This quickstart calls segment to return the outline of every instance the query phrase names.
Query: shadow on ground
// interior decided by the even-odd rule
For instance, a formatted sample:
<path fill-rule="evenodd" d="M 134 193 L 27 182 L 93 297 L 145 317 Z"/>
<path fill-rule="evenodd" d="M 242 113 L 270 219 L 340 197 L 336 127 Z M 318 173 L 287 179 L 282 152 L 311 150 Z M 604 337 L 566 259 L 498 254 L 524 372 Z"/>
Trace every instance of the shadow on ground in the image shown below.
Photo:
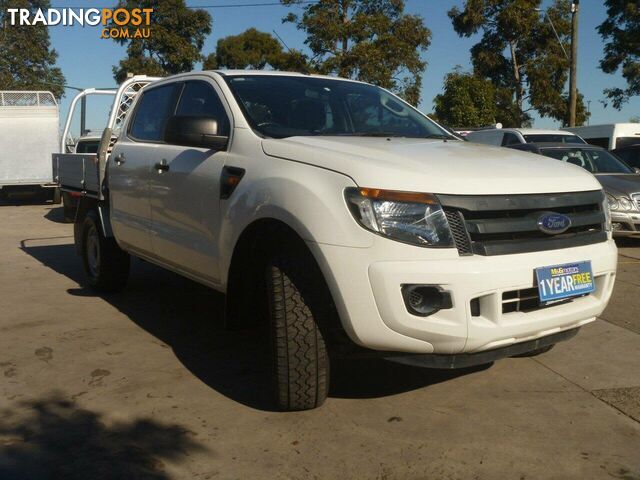
<path fill-rule="evenodd" d="M 4 480 L 87 480 L 169 479 L 164 470 L 163 460 L 175 461 L 193 452 L 207 450 L 193 439 L 192 433 L 176 425 L 164 425 L 149 419 L 142 419 L 105 426 L 99 414 L 79 407 L 72 402 L 63 399 L 61 395 L 54 394 L 47 398 L 20 403 L 13 409 L 8 409 L 0 412 L 0 477 Z"/>
<path fill-rule="evenodd" d="M 143 261 L 134 260 L 128 286 L 122 293 L 99 296 L 114 306 L 138 325 L 172 348 L 179 361 L 205 384 L 235 401 L 260 410 L 272 410 L 268 332 L 258 329 L 250 331 L 226 331 L 223 324 L 224 296 L 194 282 Z M 406 366 L 379 359 L 338 359 L 332 364 L 330 397 L 343 398 L 372 398 L 392 395 L 425 387 L 486 368 L 486 366 L 460 370 L 435 370 Z M 24 241 L 22 249 L 46 266 L 82 285 L 84 275 L 73 245 L 28 246 L 30 242 Z M 60 293 L 79 296 L 98 296 L 92 290 L 80 286 Z"/>
<path fill-rule="evenodd" d="M 46 219 L 55 223 L 69 223 L 64 217 L 64 208 L 61 206 L 49 209 L 44 216 Z"/>
<path fill-rule="evenodd" d="M 618 248 L 631 248 L 640 247 L 640 237 L 621 237 L 619 238 L 615 238 L 615 242 Z"/>

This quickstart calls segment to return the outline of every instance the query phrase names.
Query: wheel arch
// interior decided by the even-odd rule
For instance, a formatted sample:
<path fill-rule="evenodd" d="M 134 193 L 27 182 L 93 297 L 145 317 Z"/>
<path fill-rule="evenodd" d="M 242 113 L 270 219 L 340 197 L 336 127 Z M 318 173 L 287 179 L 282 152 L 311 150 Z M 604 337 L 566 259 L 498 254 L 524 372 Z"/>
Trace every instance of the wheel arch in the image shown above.
<path fill-rule="evenodd" d="M 264 279 L 265 270 L 269 255 L 277 249 L 290 248 L 303 249 L 313 256 L 301 234 L 297 230 L 281 219 L 270 217 L 263 217 L 252 222 L 243 229 L 234 245 L 225 277 L 226 283 L 225 322 L 228 328 L 235 329 L 260 324 L 266 311 L 262 302 L 265 290 Z"/>

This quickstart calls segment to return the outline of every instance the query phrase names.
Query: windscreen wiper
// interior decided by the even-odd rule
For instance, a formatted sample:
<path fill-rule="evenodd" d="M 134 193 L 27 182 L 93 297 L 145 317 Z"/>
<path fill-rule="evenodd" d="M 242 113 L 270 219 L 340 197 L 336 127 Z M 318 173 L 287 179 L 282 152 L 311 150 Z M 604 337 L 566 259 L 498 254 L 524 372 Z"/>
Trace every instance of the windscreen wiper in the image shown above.
<path fill-rule="evenodd" d="M 368 132 L 360 132 L 338 133 L 333 135 L 339 136 L 362 137 L 406 137 L 406 135 L 402 135 L 397 133 L 391 132 L 370 131 Z"/>
<path fill-rule="evenodd" d="M 433 139 L 434 139 L 451 140 L 449 139 L 457 140 L 456 136 L 444 134 L 430 134 L 420 138 Z"/>

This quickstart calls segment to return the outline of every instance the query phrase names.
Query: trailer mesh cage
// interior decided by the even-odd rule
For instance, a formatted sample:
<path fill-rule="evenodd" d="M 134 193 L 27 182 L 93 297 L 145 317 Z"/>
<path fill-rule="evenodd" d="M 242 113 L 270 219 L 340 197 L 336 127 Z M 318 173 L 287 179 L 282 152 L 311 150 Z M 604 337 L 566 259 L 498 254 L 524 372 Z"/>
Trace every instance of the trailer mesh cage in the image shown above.
<path fill-rule="evenodd" d="M 0 91 L 0 107 L 53 107 L 57 106 L 56 100 L 52 93 L 47 91 Z"/>

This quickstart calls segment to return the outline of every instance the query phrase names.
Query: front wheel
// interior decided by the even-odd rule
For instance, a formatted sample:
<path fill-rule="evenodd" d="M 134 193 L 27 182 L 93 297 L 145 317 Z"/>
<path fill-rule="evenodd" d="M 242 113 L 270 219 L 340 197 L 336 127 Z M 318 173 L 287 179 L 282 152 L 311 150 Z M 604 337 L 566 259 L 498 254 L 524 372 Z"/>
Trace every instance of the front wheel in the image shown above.
<path fill-rule="evenodd" d="M 114 239 L 105 237 L 102 230 L 95 212 L 89 212 L 84 220 L 82 231 L 82 256 L 85 273 L 89 285 L 96 290 L 102 292 L 114 292 L 122 290 L 125 286 L 129 275 L 130 258 L 128 254 L 119 248 Z"/>
<path fill-rule="evenodd" d="M 285 411 L 307 410 L 320 407 L 328 395 L 330 366 L 325 338 L 320 327 L 328 310 L 328 304 L 325 293 L 327 290 L 320 272 L 310 254 L 285 254 L 276 256 L 268 262 L 266 280 L 270 311 L 270 324 L 272 344 L 273 369 L 276 399 L 279 408 Z"/>

